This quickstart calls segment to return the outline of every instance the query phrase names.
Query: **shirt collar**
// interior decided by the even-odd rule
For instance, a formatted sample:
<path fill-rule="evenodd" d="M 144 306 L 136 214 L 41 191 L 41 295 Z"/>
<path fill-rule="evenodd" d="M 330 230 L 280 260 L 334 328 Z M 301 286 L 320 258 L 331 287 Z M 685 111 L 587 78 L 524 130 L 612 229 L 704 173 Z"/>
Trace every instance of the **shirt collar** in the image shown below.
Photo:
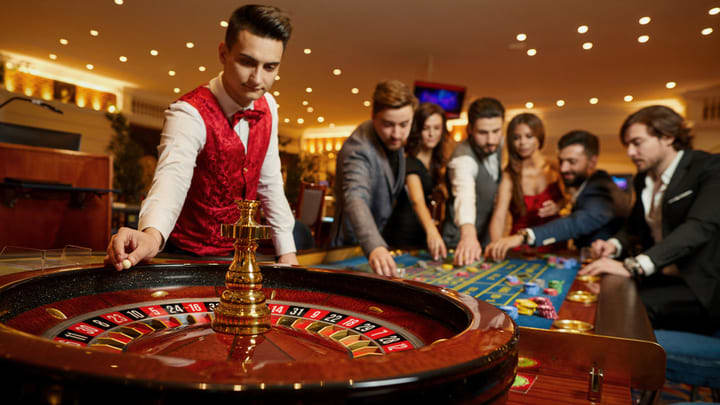
<path fill-rule="evenodd" d="M 684 153 L 684 150 L 679 150 L 676 156 L 670 164 L 661 175 L 660 178 L 661 184 L 667 186 L 670 182 Z M 646 175 L 645 180 L 647 186 L 654 186 L 655 182 L 651 175 Z"/>
<path fill-rule="evenodd" d="M 243 108 L 232 99 L 224 88 L 222 81 L 223 71 L 218 76 L 212 79 L 209 83 L 208 87 L 218 101 L 221 108 L 225 116 L 229 119 L 238 111 L 244 109 L 252 109 L 254 105 L 252 101 L 248 107 Z"/>

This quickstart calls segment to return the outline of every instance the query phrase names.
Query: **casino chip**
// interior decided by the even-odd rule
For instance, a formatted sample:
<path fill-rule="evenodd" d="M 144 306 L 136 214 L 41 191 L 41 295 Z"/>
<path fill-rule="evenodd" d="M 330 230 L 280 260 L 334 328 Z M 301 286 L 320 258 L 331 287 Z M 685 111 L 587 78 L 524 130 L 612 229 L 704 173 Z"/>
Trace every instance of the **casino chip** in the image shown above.
<path fill-rule="evenodd" d="M 558 316 L 554 307 L 552 303 L 548 297 L 537 296 L 529 299 L 537 305 L 535 309 L 538 315 L 544 318 L 549 319 L 558 319 Z"/>
<path fill-rule="evenodd" d="M 512 318 L 510 319 L 517 320 L 518 318 L 518 308 L 513 306 L 500 306 L 499 309 L 500 309 L 506 313 Z"/>

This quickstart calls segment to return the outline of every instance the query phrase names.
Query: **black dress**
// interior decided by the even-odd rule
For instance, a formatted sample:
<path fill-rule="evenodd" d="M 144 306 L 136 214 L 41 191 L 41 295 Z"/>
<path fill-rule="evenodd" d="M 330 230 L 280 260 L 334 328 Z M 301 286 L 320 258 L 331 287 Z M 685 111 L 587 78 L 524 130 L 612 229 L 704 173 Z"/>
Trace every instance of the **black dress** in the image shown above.
<path fill-rule="evenodd" d="M 426 248 L 426 234 L 422 225 L 414 212 L 407 190 L 407 184 L 399 196 L 390 218 L 384 229 L 383 234 L 386 241 L 391 247 L 404 248 Z M 419 176 L 422 186 L 426 204 L 429 202 L 435 185 L 431 174 L 421 161 L 411 155 L 406 158 L 406 175 L 415 174 Z"/>

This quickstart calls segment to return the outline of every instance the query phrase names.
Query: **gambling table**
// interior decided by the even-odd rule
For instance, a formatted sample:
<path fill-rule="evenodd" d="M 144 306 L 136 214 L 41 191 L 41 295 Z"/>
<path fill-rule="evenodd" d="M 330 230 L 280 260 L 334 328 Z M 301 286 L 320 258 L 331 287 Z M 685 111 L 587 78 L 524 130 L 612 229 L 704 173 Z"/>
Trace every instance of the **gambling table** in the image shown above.
<path fill-rule="evenodd" d="M 270 308 L 272 327 L 268 333 L 247 336 L 216 333 L 210 326 L 212 313 L 224 288 L 229 260 L 157 259 L 122 273 L 102 266 L 102 254 L 94 254 L 77 261 L 68 259 L 51 266 L 25 266 L 23 257 L 0 258 L 0 361 L 2 398 L 5 403 L 170 403 L 215 400 L 248 401 L 252 403 L 386 403 L 400 401 L 451 403 L 505 403 L 518 368 L 518 330 L 515 322 L 494 306 L 450 289 L 411 280 L 395 280 L 358 272 L 262 264 L 264 292 Z"/>
<path fill-rule="evenodd" d="M 513 285 L 507 282 L 506 275 L 519 276 L 521 281 L 532 281 L 547 285 L 552 279 L 561 286 L 557 296 L 547 296 L 557 310 L 558 319 L 562 322 L 589 326 L 589 330 L 558 329 L 554 320 L 534 315 L 518 315 L 520 362 L 517 381 L 510 393 L 508 403 L 549 403 L 588 404 L 588 398 L 595 398 L 594 402 L 612 404 L 629 404 L 634 397 L 644 403 L 652 403 L 664 383 L 665 353 L 655 340 L 654 334 L 643 305 L 639 299 L 633 281 L 627 278 L 606 275 L 601 278 L 576 278 L 580 266 L 553 266 L 547 258 L 527 252 L 514 254 L 502 262 L 468 266 L 461 268 L 449 266 L 451 259 L 435 263 L 424 251 L 395 251 L 395 260 L 403 270 L 402 279 L 419 281 L 443 288 L 453 289 L 498 306 L 511 305 L 518 299 L 527 298 L 522 283 Z M 351 269 L 362 272 L 371 271 L 359 248 L 344 248 L 327 251 L 309 252 L 298 257 L 302 265 L 334 269 Z M 558 257 L 572 257 L 574 252 L 565 252 Z M 573 301 L 566 298 L 587 297 L 593 298 Z"/>

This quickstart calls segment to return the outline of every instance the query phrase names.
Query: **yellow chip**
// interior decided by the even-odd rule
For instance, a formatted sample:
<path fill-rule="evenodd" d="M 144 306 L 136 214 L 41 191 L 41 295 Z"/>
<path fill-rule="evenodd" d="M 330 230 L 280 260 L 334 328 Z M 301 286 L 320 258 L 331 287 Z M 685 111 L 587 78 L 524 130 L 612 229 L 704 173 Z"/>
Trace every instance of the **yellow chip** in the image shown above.
<path fill-rule="evenodd" d="M 517 306 L 518 308 L 518 313 L 523 315 L 527 315 L 529 316 L 533 315 L 534 311 L 534 309 L 521 306 Z"/>
<path fill-rule="evenodd" d="M 451 270 L 453 269 L 453 265 L 451 264 L 443 264 L 442 267 L 443 270 Z"/>
<path fill-rule="evenodd" d="M 527 308 L 535 309 L 537 307 L 537 303 L 534 302 L 528 299 L 517 299 L 515 302 L 515 306 L 519 307 L 521 306 Z"/>

